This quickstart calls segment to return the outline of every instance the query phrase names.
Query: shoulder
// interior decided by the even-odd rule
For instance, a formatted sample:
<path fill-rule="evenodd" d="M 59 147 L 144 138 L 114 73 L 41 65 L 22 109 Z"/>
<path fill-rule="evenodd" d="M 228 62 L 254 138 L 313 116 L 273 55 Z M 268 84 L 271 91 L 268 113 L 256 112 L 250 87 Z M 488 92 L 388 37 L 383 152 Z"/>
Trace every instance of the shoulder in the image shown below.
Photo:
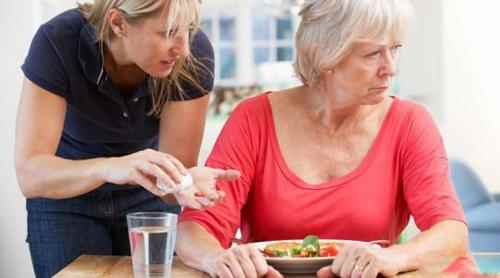
<path fill-rule="evenodd" d="M 394 97 L 393 105 L 391 113 L 391 122 L 396 125 L 403 127 L 410 127 L 416 125 L 424 125 L 433 124 L 434 122 L 432 115 L 428 108 L 424 105 L 420 103 L 415 102 L 411 100 L 403 99 L 397 98 L 399 97 Z"/>
<path fill-rule="evenodd" d="M 442 138 L 441 133 L 437 124 L 429 110 L 425 105 L 407 100 L 396 99 L 396 104 L 395 111 L 392 122 L 397 123 L 390 128 L 397 134 L 399 139 L 407 149 L 412 150 L 432 149 L 442 144 Z"/>
<path fill-rule="evenodd" d="M 202 58 L 208 58 L 213 59 L 214 55 L 214 52 L 213 47 L 209 39 L 205 33 L 200 29 L 200 30 L 196 32 L 193 36 L 191 40 L 191 50 L 194 56 L 199 59 Z"/>
<path fill-rule="evenodd" d="M 60 14 L 43 24 L 40 28 L 45 34 L 50 41 L 54 42 L 77 41 L 80 34 L 81 30 L 86 23 L 85 19 L 78 9 L 71 9 Z"/>
<path fill-rule="evenodd" d="M 434 125 L 434 120 L 432 115 L 428 108 L 424 105 L 410 100 L 395 98 L 394 103 L 395 107 L 394 117 L 398 122 L 404 126 L 413 127 L 416 125 L 419 126 L 424 125 L 422 126 Z"/>
<path fill-rule="evenodd" d="M 262 93 L 256 96 L 250 97 L 242 101 L 236 106 L 231 114 L 231 117 L 236 117 L 236 116 L 240 117 L 244 116 L 246 117 L 248 116 L 256 118 L 260 116 L 265 115 L 269 111 L 270 107 L 268 96 L 268 92 Z"/>
<path fill-rule="evenodd" d="M 268 99 L 267 93 L 248 98 L 239 103 L 230 114 L 225 126 L 227 130 L 232 130 L 232 132 L 236 132 L 243 133 L 251 137 L 257 136 L 259 134 L 266 133 L 272 122 L 272 116 Z M 255 136 L 250 136 L 251 134 Z"/>

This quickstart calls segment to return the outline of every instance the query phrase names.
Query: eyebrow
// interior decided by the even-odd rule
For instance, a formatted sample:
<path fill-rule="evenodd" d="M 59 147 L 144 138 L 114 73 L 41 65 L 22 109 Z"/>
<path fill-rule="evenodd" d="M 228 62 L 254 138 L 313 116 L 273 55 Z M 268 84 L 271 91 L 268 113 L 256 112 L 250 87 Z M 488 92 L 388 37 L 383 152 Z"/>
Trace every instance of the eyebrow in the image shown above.
<path fill-rule="evenodd" d="M 374 41 L 363 40 L 359 40 L 361 41 L 354 42 L 354 44 L 352 45 L 364 48 L 369 47 L 378 48 L 391 47 L 396 45 L 400 45 L 403 44 L 399 41 L 396 41 L 389 43 L 391 44 L 377 43 L 372 42 Z"/>

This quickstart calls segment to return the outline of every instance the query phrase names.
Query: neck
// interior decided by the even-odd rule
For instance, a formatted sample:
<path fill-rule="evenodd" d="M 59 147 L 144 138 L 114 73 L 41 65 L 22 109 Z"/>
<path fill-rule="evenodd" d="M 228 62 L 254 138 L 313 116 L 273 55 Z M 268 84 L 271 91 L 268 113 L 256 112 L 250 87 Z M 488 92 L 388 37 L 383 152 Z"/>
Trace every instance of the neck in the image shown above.
<path fill-rule="evenodd" d="M 130 60 L 127 56 L 123 46 L 121 45 L 119 41 L 112 41 L 104 48 L 104 67 L 107 73 L 110 77 L 114 84 L 123 89 L 128 90 L 132 89 L 138 86 L 143 82 L 146 77 L 145 72 L 140 69 L 137 65 Z"/>
<path fill-rule="evenodd" d="M 302 95 L 305 99 L 303 102 L 310 118 L 321 126 L 335 132 L 340 130 L 344 130 L 347 128 L 352 128 L 359 125 L 364 120 L 370 116 L 375 109 L 375 105 L 348 104 L 348 105 L 339 103 L 340 101 L 333 94 L 312 88 L 304 87 L 303 88 L 304 93 Z"/>

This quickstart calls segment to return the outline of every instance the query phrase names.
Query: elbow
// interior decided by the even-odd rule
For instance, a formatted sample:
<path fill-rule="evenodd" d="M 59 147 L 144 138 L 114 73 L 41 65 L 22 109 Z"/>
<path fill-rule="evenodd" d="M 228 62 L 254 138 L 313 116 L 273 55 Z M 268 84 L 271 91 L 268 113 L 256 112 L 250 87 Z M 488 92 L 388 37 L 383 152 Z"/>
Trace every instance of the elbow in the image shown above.
<path fill-rule="evenodd" d="M 454 221 L 450 223 L 450 233 L 447 235 L 454 235 L 453 237 L 449 237 L 450 241 L 450 245 L 447 249 L 447 255 L 454 257 L 465 257 L 470 254 L 469 247 L 469 243 L 468 228 L 466 224 L 462 222 Z"/>
<path fill-rule="evenodd" d="M 187 260 L 189 256 L 189 245 L 188 232 L 190 232 L 186 230 L 186 222 L 182 222 L 178 224 L 177 238 L 176 243 L 176 248 L 175 248 L 177 256 L 183 261 Z"/>
<path fill-rule="evenodd" d="M 459 240 L 459 244 L 457 244 L 457 249 L 456 251 L 458 256 L 463 257 L 461 256 L 466 256 L 470 255 L 469 244 L 469 233 L 467 225 L 464 223 L 462 223 L 463 227 L 461 235 Z"/>
<path fill-rule="evenodd" d="M 26 199 L 40 197 L 38 193 L 37 193 L 35 189 L 36 187 L 34 183 L 33 174 L 29 169 L 30 169 L 28 160 L 21 160 L 23 161 L 16 160 L 15 168 L 16 172 L 17 181 L 21 192 Z"/>

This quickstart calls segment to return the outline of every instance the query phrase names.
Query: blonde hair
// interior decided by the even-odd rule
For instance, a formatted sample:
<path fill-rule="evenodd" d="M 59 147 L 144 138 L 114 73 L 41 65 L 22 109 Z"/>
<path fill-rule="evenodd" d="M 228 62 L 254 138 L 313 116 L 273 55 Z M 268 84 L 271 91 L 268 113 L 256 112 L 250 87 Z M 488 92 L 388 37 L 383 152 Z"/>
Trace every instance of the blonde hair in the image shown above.
<path fill-rule="evenodd" d="M 100 43 L 101 59 L 104 55 L 103 47 L 112 39 L 113 33 L 107 19 L 109 13 L 111 9 L 117 9 L 121 11 L 127 21 L 131 24 L 137 23 L 148 17 L 154 16 L 162 12 L 168 7 L 165 25 L 167 34 L 174 30 L 192 30 L 191 35 L 195 34 L 199 30 L 200 18 L 200 0 L 94 0 L 94 4 L 79 4 L 79 10 L 93 27 L 95 27 L 97 38 Z M 200 84 L 198 78 L 201 72 L 211 74 L 210 70 L 202 63 L 196 59 L 191 54 L 177 62 L 172 72 L 165 78 L 149 78 L 148 83 L 148 87 L 151 91 L 152 101 L 152 110 L 148 113 L 157 117 L 161 115 L 162 109 L 165 103 L 173 98 L 184 99 L 185 93 L 181 85 L 191 83 L 195 88 L 208 93 Z"/>
<path fill-rule="evenodd" d="M 306 0 L 300 11 L 301 21 L 296 35 L 295 42 L 297 51 L 294 69 L 303 84 L 307 86 L 313 86 L 317 84 L 323 71 L 334 68 L 342 59 L 348 55 L 353 44 L 356 40 L 363 39 L 384 40 L 389 37 L 393 42 L 402 40 L 407 23 L 412 16 L 412 7 L 409 0 Z"/>

